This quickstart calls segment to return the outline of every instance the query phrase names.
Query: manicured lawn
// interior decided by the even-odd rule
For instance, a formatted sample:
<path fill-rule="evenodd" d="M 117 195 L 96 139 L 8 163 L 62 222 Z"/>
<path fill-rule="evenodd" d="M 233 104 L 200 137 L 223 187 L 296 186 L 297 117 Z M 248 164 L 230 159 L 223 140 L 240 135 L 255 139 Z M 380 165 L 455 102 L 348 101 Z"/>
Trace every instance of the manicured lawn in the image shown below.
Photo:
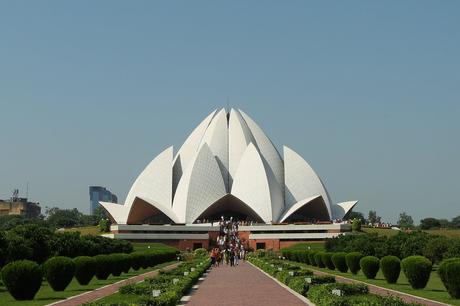
<path fill-rule="evenodd" d="M 15 301 L 6 290 L 4 286 L 0 286 L 0 305 L 36 306 L 49 304 L 66 298 L 72 296 L 84 293 L 84 292 L 93 290 L 106 285 L 110 284 L 150 271 L 155 270 L 173 263 L 175 262 L 167 262 L 148 269 L 141 269 L 137 271 L 132 270 L 128 273 L 122 275 L 118 277 L 111 276 L 106 280 L 98 280 L 94 277 L 90 283 L 86 286 L 79 285 L 75 278 L 74 278 L 64 292 L 54 292 L 45 280 L 43 283 L 41 288 L 35 297 L 35 299 L 31 301 Z"/>
<path fill-rule="evenodd" d="M 320 241 L 316 242 L 311 242 L 299 243 L 284 249 L 303 250 L 309 250 L 307 249 L 314 250 L 323 251 L 324 249 L 324 241 Z"/>
<path fill-rule="evenodd" d="M 316 270 L 361 281 L 371 284 L 395 290 L 429 299 L 460 306 L 460 299 L 452 299 L 445 289 L 436 271 L 432 272 L 426 288 L 421 290 L 412 289 L 402 271 L 397 283 L 398 284 L 388 284 L 379 270 L 376 279 L 368 280 L 360 271 L 356 276 L 351 273 L 342 273 L 338 271 L 334 271 L 324 268 L 320 268 L 300 263 L 296 264 L 302 265 L 312 270 Z"/>
<path fill-rule="evenodd" d="M 99 227 L 97 226 L 87 226 L 85 227 L 81 227 L 67 228 L 63 231 L 75 232 L 79 231 L 81 234 L 82 235 L 100 235 L 104 233 L 101 233 Z"/>
<path fill-rule="evenodd" d="M 156 250 L 163 249 L 169 249 L 174 248 L 167 245 L 161 243 L 149 242 L 132 242 L 132 244 L 135 252 L 136 251 L 146 251 L 154 249 Z"/>

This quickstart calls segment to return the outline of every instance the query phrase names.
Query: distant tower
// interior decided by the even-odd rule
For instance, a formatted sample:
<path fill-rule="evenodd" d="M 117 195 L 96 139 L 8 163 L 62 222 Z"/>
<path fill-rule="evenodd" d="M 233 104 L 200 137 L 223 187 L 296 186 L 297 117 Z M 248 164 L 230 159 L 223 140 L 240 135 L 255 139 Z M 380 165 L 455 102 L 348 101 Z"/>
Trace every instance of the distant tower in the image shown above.
<path fill-rule="evenodd" d="M 90 202 L 90 214 L 92 215 L 99 206 L 99 201 L 114 203 L 118 203 L 117 196 L 104 187 L 100 186 L 90 186 L 89 188 Z"/>

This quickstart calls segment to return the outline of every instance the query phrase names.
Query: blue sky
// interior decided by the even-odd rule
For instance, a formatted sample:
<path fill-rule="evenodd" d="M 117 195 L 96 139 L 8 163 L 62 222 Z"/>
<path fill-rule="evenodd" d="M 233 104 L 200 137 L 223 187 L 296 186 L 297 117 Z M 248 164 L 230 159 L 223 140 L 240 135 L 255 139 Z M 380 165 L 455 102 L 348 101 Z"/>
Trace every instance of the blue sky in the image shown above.
<path fill-rule="evenodd" d="M 0 1 L 0 141 L 0 198 L 7 198 L 15 187 L 24 195 L 27 181 L 31 198 L 44 206 L 75 207 L 85 212 L 89 210 L 88 185 L 108 186 L 123 201 L 133 181 L 151 159 L 169 145 L 179 146 L 195 126 L 212 110 L 227 105 L 242 108 L 263 128 L 279 149 L 285 144 L 297 151 L 311 164 L 323 179 L 334 201 L 359 200 L 358 212 L 374 209 L 387 221 L 395 221 L 402 210 L 417 219 L 428 216 L 451 218 L 460 214 L 459 186 L 460 157 L 460 3 L 456 1 L 259 1 Z"/>

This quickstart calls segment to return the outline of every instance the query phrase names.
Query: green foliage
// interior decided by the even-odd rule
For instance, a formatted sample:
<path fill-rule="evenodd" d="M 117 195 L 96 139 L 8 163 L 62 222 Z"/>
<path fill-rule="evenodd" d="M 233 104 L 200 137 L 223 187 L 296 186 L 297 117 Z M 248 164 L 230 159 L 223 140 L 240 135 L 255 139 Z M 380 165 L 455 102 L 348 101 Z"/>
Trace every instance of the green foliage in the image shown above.
<path fill-rule="evenodd" d="M 412 217 L 405 212 L 403 212 L 399 215 L 399 219 L 397 223 L 400 228 L 404 228 L 405 229 L 414 227 L 414 222 Z"/>
<path fill-rule="evenodd" d="M 443 261 L 439 266 L 437 271 L 443 283 L 451 297 L 456 299 L 460 298 L 460 258 L 452 258 Z"/>
<path fill-rule="evenodd" d="M 1 271 L 2 280 L 9 293 L 17 300 L 32 300 L 40 288 L 41 286 L 43 274 L 38 264 L 32 261 L 26 260 L 22 260 L 9 263 Z"/>
<path fill-rule="evenodd" d="M 416 256 L 411 256 L 403 259 L 401 263 L 402 269 L 408 281 L 411 285 L 413 289 L 424 289 L 429 279 L 432 267 L 432 264 L 430 260 L 422 256 Z"/>
<path fill-rule="evenodd" d="M 424 230 L 428 230 L 434 228 L 439 228 L 441 227 L 441 223 L 438 219 L 434 218 L 425 218 L 420 221 L 420 228 Z"/>
<path fill-rule="evenodd" d="M 288 286 L 292 289 L 298 293 L 302 295 L 305 295 L 308 289 L 308 287 L 305 281 L 305 277 L 303 276 L 299 276 L 297 277 L 291 277 L 288 283 Z"/>
<path fill-rule="evenodd" d="M 104 233 L 109 232 L 110 232 L 110 228 L 111 224 L 110 220 L 108 218 L 104 218 L 99 221 L 98 225 L 100 232 Z"/>
<path fill-rule="evenodd" d="M 75 268 L 75 277 L 80 285 L 87 285 L 91 280 L 94 276 L 96 272 L 96 260 L 91 257 L 87 256 L 81 256 L 74 258 Z"/>
<path fill-rule="evenodd" d="M 321 261 L 323 262 L 324 266 L 331 270 L 335 270 L 335 266 L 333 262 L 332 263 L 332 259 L 333 253 L 331 252 L 323 252 L 321 256 Z"/>
<path fill-rule="evenodd" d="M 358 219 L 361 223 L 362 224 L 366 223 L 365 217 L 364 217 L 363 213 L 359 212 L 350 211 L 344 218 L 344 219 L 353 220 Z"/>
<path fill-rule="evenodd" d="M 51 287 L 55 291 L 64 291 L 73 278 L 75 271 L 75 264 L 71 258 L 60 256 L 49 258 L 44 264 L 43 267 L 45 277 Z"/>
<path fill-rule="evenodd" d="M 112 271 L 112 257 L 109 255 L 98 255 L 93 257 L 96 262 L 96 272 L 95 274 L 97 279 L 102 280 L 103 280 L 107 279 L 110 275 Z"/>
<path fill-rule="evenodd" d="M 204 248 L 198 248 L 194 250 L 195 255 L 202 256 L 206 256 L 208 253 L 208 251 Z"/>
<path fill-rule="evenodd" d="M 360 261 L 363 256 L 360 252 L 349 252 L 345 257 L 345 259 L 347 266 L 353 274 L 357 274 L 361 268 L 360 267 Z"/>
<path fill-rule="evenodd" d="M 322 255 L 326 252 L 317 252 L 316 254 L 315 252 L 314 258 L 316 265 L 317 266 L 321 268 L 324 268 L 325 266 L 324 262 L 322 260 Z"/>
<path fill-rule="evenodd" d="M 353 219 L 352 224 L 352 231 L 355 232 L 360 232 L 361 230 L 362 224 L 360 219 Z"/>
<path fill-rule="evenodd" d="M 380 264 L 380 268 L 386 280 L 389 284 L 393 284 L 396 283 L 399 277 L 401 269 L 401 263 L 399 258 L 395 256 L 389 255 L 382 258 L 381 257 Z"/>
<path fill-rule="evenodd" d="M 346 257 L 347 253 L 343 252 L 337 252 L 332 255 L 332 261 L 336 269 L 340 271 L 341 272 L 345 273 L 348 271 L 348 267 L 346 261 Z"/>
<path fill-rule="evenodd" d="M 361 259 L 359 263 L 364 275 L 369 279 L 374 279 L 379 269 L 379 260 L 377 257 L 373 256 L 366 256 L 362 258 Z"/>
<path fill-rule="evenodd" d="M 24 225 L 20 225 L 9 231 L 10 236 L 20 237 L 24 239 L 24 246 L 28 247 L 32 251 L 31 256 L 27 258 L 39 263 L 43 262 L 51 255 L 51 251 L 49 245 L 52 238 L 54 234 L 52 230 L 48 227 L 41 226 L 34 224 L 28 224 Z M 15 252 L 14 248 L 10 252 Z"/>
<path fill-rule="evenodd" d="M 111 269 L 110 270 L 112 275 L 115 276 L 120 276 L 123 271 L 124 267 L 124 259 L 123 254 L 118 253 L 107 255 L 110 256 L 111 265 Z"/>
<path fill-rule="evenodd" d="M 429 259 L 434 263 L 438 263 L 441 262 L 448 251 L 452 240 L 446 237 L 442 236 L 437 236 L 437 237 L 430 239 L 429 240 L 424 248 L 423 252 L 423 256 L 427 257 Z"/>
<path fill-rule="evenodd" d="M 307 252 L 308 260 L 309 258 L 310 265 L 317 266 L 315 258 L 315 256 L 317 252 L 317 251 L 312 250 L 311 252 L 310 250 L 308 254 Z"/>

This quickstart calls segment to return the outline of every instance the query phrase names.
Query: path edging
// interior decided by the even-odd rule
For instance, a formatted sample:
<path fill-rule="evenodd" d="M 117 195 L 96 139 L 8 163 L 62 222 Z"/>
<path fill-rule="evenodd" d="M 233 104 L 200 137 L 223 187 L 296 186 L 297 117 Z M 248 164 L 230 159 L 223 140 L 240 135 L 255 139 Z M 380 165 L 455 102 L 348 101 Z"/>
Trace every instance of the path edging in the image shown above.
<path fill-rule="evenodd" d="M 295 291 L 289 287 L 261 269 L 253 264 L 253 263 L 247 260 L 245 261 L 250 264 L 255 268 L 257 269 L 270 278 L 276 282 L 282 287 L 294 295 L 305 303 L 310 306 L 316 306 L 316 304 L 315 304 L 309 300 L 309 299 Z"/>

